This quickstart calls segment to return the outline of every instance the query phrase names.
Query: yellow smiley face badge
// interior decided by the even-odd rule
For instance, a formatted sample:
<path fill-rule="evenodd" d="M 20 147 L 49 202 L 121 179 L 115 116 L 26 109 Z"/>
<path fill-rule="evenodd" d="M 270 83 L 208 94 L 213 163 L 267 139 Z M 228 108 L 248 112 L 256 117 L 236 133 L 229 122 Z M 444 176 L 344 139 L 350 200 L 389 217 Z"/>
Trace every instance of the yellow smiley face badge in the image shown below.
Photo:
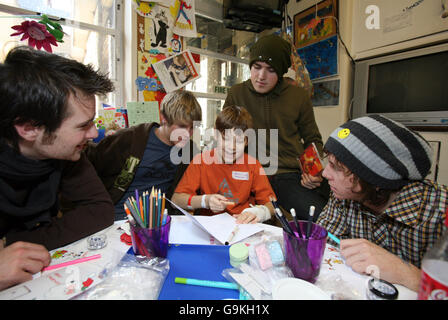
<path fill-rule="evenodd" d="M 342 129 L 337 133 L 339 134 L 337 134 L 340 139 L 344 139 L 348 137 L 350 134 L 350 130 L 346 128 Z"/>

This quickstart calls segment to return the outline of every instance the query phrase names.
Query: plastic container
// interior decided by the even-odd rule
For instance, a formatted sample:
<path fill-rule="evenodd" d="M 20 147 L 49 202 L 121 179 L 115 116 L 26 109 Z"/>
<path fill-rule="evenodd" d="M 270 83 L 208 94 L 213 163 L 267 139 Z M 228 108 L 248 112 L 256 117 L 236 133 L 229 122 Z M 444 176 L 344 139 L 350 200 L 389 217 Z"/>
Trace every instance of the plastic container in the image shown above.
<path fill-rule="evenodd" d="M 135 254 L 138 255 L 145 256 L 149 258 L 157 257 L 166 258 L 168 249 L 169 239 L 169 235 L 171 222 L 171 218 L 168 214 L 165 224 L 158 228 L 148 229 L 150 228 L 142 228 L 138 226 L 131 224 L 131 233 L 133 249 Z"/>
<path fill-rule="evenodd" d="M 295 278 L 299 278 L 312 283 L 316 281 L 319 274 L 322 261 L 326 245 L 327 233 L 326 229 L 319 225 L 312 223 L 311 233 L 309 239 L 292 236 L 284 231 L 283 232 L 284 244 L 285 248 L 286 264 L 291 270 Z M 302 230 L 306 230 L 308 222 L 306 221 L 299 221 L 299 225 Z M 297 231 L 294 222 L 289 222 L 290 226 L 293 231 Z"/>
<path fill-rule="evenodd" d="M 248 248 L 245 244 L 241 243 L 239 243 L 232 245 L 229 249 L 230 263 L 233 267 L 237 268 L 241 263 L 247 263 L 248 259 L 249 252 Z"/>
<path fill-rule="evenodd" d="M 261 270 L 265 270 L 275 266 L 275 267 L 285 265 L 285 260 L 281 246 L 278 241 L 270 241 L 268 242 L 263 242 L 255 246 L 255 252 L 259 266 L 260 266 Z"/>
<path fill-rule="evenodd" d="M 384 280 L 371 278 L 368 283 L 366 294 L 369 300 L 394 300 L 398 298 L 398 290 L 395 286 L 388 282 Z"/>

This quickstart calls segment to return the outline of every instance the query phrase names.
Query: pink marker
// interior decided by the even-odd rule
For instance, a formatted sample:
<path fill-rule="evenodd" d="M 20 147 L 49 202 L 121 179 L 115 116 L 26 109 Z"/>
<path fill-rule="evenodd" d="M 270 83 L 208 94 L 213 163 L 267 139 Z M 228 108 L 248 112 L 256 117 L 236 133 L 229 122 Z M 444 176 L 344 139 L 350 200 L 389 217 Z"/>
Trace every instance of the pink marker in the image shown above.
<path fill-rule="evenodd" d="M 72 265 L 77 264 L 84 262 L 101 258 L 101 254 L 98 254 L 94 255 L 78 259 L 62 263 L 49 266 L 42 269 L 42 271 L 48 271 L 64 267 Z"/>

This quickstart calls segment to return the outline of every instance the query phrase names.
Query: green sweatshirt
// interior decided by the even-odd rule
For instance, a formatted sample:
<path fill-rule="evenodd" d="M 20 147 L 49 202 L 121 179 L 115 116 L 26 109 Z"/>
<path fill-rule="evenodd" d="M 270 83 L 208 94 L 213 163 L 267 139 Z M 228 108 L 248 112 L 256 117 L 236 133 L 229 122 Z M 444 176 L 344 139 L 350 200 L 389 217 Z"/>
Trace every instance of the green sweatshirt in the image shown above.
<path fill-rule="evenodd" d="M 242 83 L 235 85 L 230 89 L 224 105 L 236 105 L 247 108 L 253 119 L 254 129 L 267 129 L 267 138 L 266 147 L 269 155 L 270 146 L 269 129 L 278 129 L 278 169 L 276 173 L 292 172 L 296 172 L 300 170 L 299 164 L 297 159 L 303 152 L 313 141 L 321 154 L 323 146 L 322 137 L 317 126 L 315 119 L 312 105 L 307 93 L 304 89 L 291 85 L 284 81 L 279 81 L 275 88 L 268 93 L 264 94 L 257 93 L 249 79 Z M 265 168 L 269 165 L 260 161 Z"/>

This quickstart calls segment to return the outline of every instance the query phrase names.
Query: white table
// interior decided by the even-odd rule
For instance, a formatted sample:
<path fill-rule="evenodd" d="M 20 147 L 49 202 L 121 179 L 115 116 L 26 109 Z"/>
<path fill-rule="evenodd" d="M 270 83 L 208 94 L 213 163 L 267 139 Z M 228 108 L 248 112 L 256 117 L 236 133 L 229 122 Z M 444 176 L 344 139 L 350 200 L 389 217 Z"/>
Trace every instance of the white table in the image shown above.
<path fill-rule="evenodd" d="M 51 251 L 53 257 L 51 265 L 95 254 L 101 254 L 101 259 L 85 262 L 75 266 L 58 269 L 53 271 L 43 272 L 39 278 L 26 282 L 0 292 L 0 299 L 70 299 L 89 287 L 101 281 L 101 272 L 106 268 L 117 264 L 130 247 L 119 239 L 128 225 L 121 221 L 96 234 L 106 234 L 108 243 L 106 247 L 100 250 L 88 251 L 86 239 L 80 240 L 67 246 Z M 324 255 L 320 274 L 315 284 L 329 294 L 335 294 L 346 299 L 366 299 L 365 293 L 368 277 L 357 273 L 346 266 L 337 248 L 327 245 Z M 172 216 L 171 232 L 176 233 L 182 232 L 185 236 L 180 241 L 178 236 L 176 240 L 189 244 L 217 244 L 214 240 L 193 224 L 184 216 Z M 262 237 L 282 239 L 282 229 L 277 227 L 265 224 L 260 224 L 265 230 L 242 241 L 248 245 L 254 244 L 261 241 Z M 396 286 L 399 292 L 398 300 L 417 299 L 417 293 L 397 284 Z"/>

